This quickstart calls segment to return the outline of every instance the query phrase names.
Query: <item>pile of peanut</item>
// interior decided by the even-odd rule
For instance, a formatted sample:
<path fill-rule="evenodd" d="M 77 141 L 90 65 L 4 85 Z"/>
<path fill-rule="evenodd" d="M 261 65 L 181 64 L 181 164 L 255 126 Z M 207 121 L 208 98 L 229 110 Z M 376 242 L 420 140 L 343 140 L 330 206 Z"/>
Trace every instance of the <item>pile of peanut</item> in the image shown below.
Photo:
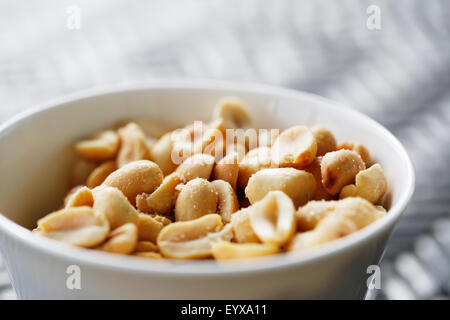
<path fill-rule="evenodd" d="M 107 130 L 89 139 L 76 143 L 75 150 L 79 158 L 74 168 L 73 187 L 66 196 L 63 207 L 39 220 L 34 232 L 72 245 L 115 253 L 150 258 L 188 259 L 213 258 L 218 260 L 264 256 L 284 252 L 299 252 L 348 235 L 370 224 L 385 214 L 385 209 L 380 205 L 387 190 L 387 181 L 380 164 L 373 164 L 368 150 L 361 144 L 347 140 L 338 145 L 332 133 L 322 126 L 294 126 L 283 131 L 275 130 L 255 133 L 249 113 L 240 100 L 227 98 L 219 101 L 214 109 L 212 122 L 202 123 L 201 130 L 193 124 L 184 127 L 181 133 L 173 130 L 166 132 L 160 124 L 131 122 L 115 130 Z M 229 138 L 231 129 L 243 133 L 243 139 Z M 258 144 L 250 143 L 252 134 Z M 221 133 L 225 139 L 217 139 Z"/>

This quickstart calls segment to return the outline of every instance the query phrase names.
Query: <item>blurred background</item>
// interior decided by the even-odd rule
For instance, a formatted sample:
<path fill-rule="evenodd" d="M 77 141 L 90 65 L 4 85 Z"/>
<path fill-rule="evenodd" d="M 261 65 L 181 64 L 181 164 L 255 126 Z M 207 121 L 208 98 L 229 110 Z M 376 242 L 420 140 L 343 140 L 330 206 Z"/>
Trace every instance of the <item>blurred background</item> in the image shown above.
<path fill-rule="evenodd" d="M 0 1 L 0 122 L 32 106 L 65 94 L 95 86 L 125 82 L 189 77 L 258 82 L 283 86 L 312 92 L 338 101 L 367 114 L 383 124 L 399 138 L 409 152 L 416 169 L 416 190 L 408 209 L 391 239 L 381 265 L 382 289 L 369 291 L 367 299 L 449 299 L 450 293 L 450 0 L 365 1 L 361 0 L 213 0 L 152 1 L 98 0 L 92 1 L 30 0 Z M 14 299 L 15 295 L 0 257 L 0 299 Z"/>

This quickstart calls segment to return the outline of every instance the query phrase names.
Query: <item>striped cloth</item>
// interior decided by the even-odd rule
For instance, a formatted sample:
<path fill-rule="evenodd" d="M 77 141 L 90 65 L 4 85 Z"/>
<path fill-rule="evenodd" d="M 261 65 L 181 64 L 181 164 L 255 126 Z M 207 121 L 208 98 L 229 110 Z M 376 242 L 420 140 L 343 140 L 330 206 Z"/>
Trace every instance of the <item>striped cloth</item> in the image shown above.
<path fill-rule="evenodd" d="M 390 241 L 382 263 L 382 289 L 369 292 L 368 299 L 425 299 L 450 298 L 450 147 L 450 20 L 446 18 L 450 4 L 447 0 L 370 1 L 354 0 L 313 0 L 309 1 L 287 0 L 226 0 L 209 1 L 193 0 L 165 1 L 85 0 L 71 1 L 47 0 L 33 1 L 0 1 L 0 122 L 34 104 L 68 93 L 98 85 L 179 77 L 224 79 L 268 83 L 309 91 L 334 99 L 365 113 L 382 123 L 398 137 L 410 153 L 417 171 L 417 186 L 411 204 Z M 0 299 L 14 298 L 4 266 L 0 263 Z M 381 30 L 369 30 L 366 23 L 371 12 L 370 4 L 380 9 Z M 80 30 L 71 19 L 78 10 L 81 18 Z"/>

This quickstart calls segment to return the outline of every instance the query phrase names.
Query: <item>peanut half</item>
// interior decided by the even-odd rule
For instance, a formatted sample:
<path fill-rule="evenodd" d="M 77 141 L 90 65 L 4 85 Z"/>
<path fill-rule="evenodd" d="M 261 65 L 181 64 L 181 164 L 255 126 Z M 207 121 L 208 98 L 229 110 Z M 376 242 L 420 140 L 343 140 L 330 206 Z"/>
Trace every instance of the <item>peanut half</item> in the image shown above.
<path fill-rule="evenodd" d="M 209 214 L 194 220 L 182 222 L 177 222 L 170 224 L 163 229 L 160 233 L 157 240 L 158 247 L 163 256 L 170 258 L 179 259 L 205 258 L 212 256 L 212 243 L 219 241 L 230 241 L 233 236 L 230 225 L 223 227 L 222 220 L 218 214 Z"/>
<path fill-rule="evenodd" d="M 374 164 L 368 169 L 360 171 L 356 176 L 355 180 L 355 184 L 348 185 L 343 188 L 340 193 L 340 198 L 355 197 L 360 197 L 365 199 L 369 201 L 374 204 L 379 202 L 382 197 L 385 193 L 387 189 L 387 180 L 385 175 L 380 165 L 378 164 Z"/>
<path fill-rule="evenodd" d="M 312 174 L 305 171 L 292 168 L 271 168 L 261 170 L 252 175 L 245 190 L 245 193 L 251 204 L 255 203 L 263 198 L 271 191 L 278 190 L 283 192 L 291 198 L 296 207 L 303 205 L 313 198 L 316 190 L 316 182 L 314 177 Z"/>
<path fill-rule="evenodd" d="M 174 209 L 176 200 L 178 193 L 177 186 L 183 182 L 178 172 L 173 172 L 173 173 L 165 177 L 161 185 L 152 193 L 150 195 L 146 194 L 142 194 L 137 196 L 137 208 L 142 212 L 160 214 L 168 214 Z"/>
<path fill-rule="evenodd" d="M 141 128 L 137 124 L 133 123 L 130 123 L 124 127 L 123 127 L 118 130 L 118 135 L 121 141 L 119 150 L 117 158 L 117 165 L 119 168 L 131 162 L 141 160 L 149 160 L 150 156 L 146 138 L 145 134 Z"/>
<path fill-rule="evenodd" d="M 334 195 L 338 194 L 344 186 L 353 183 L 358 172 L 365 169 L 365 165 L 360 156 L 356 152 L 347 150 L 340 150 L 338 151 L 330 152 L 324 155 L 321 162 L 321 170 L 323 186 L 329 194 Z"/>
<path fill-rule="evenodd" d="M 317 150 L 317 144 L 314 136 L 312 132 L 308 127 L 302 126 L 294 126 L 283 131 L 278 137 L 272 147 L 271 152 L 272 162 L 282 167 L 287 166 L 305 166 L 311 163 L 315 158 Z"/>
<path fill-rule="evenodd" d="M 79 142 L 75 145 L 75 149 L 79 156 L 85 159 L 95 161 L 103 161 L 111 159 L 115 157 L 119 149 L 119 143 L 120 145 L 118 134 L 111 130 L 108 130 L 103 132 L 96 136 L 92 139 Z"/>
<path fill-rule="evenodd" d="M 295 231 L 295 209 L 292 200 L 287 195 L 280 191 L 270 191 L 263 199 L 257 202 L 246 210 L 249 210 L 250 224 L 255 233 L 263 243 L 275 244 L 280 246 L 286 243 L 293 235 Z"/>
<path fill-rule="evenodd" d="M 101 185 L 106 186 L 114 187 L 120 190 L 127 197 L 131 204 L 135 205 L 137 195 L 144 193 L 150 194 L 163 182 L 163 174 L 158 165 L 151 161 L 145 160 L 140 160 L 128 164 L 110 174 Z"/>
<path fill-rule="evenodd" d="M 100 214 L 95 214 L 93 209 L 90 207 L 84 206 L 82 207 L 74 207 L 66 208 L 48 215 L 38 221 L 38 229 L 40 234 L 53 239 L 77 246 L 84 247 L 92 247 L 97 245 L 104 241 L 109 233 L 110 227 L 108 222 L 104 215 Z"/>
<path fill-rule="evenodd" d="M 192 220 L 211 213 L 216 213 L 217 207 L 217 194 L 213 185 L 207 180 L 201 178 L 197 178 L 188 182 L 182 189 L 176 201 L 175 208 L 175 221 L 183 221 Z"/>

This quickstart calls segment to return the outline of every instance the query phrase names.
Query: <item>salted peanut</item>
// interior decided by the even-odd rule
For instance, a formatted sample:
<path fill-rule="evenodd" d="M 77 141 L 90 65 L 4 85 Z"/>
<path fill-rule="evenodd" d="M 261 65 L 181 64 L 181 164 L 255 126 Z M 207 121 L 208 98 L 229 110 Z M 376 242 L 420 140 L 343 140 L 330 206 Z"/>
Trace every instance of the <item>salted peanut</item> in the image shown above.
<path fill-rule="evenodd" d="M 143 258 L 158 259 L 163 259 L 162 255 L 160 253 L 154 252 L 137 252 L 132 255 L 134 256 Z"/>
<path fill-rule="evenodd" d="M 350 150 L 354 151 L 359 154 L 362 159 L 367 167 L 370 167 L 371 163 L 371 159 L 370 154 L 366 147 L 365 148 L 362 144 L 352 141 L 345 141 L 343 142 L 337 146 L 337 150 L 341 150 L 343 149 Z"/>
<path fill-rule="evenodd" d="M 251 150 L 247 153 L 243 160 L 239 163 L 238 186 L 239 189 L 244 190 L 247 185 L 250 178 L 253 174 L 262 169 L 271 167 L 271 152 L 270 148 L 264 147 L 260 147 Z"/>
<path fill-rule="evenodd" d="M 336 139 L 335 138 L 331 131 L 322 126 L 314 126 L 310 128 L 313 134 L 317 144 L 317 149 L 316 156 L 322 156 L 329 152 L 336 151 L 337 147 Z"/>
<path fill-rule="evenodd" d="M 98 164 L 93 162 L 82 159 L 79 159 L 75 164 L 72 173 L 70 182 L 72 187 L 82 185 L 86 185 L 86 183 L 90 174 L 95 170 Z"/>
<path fill-rule="evenodd" d="M 216 105 L 213 112 L 213 119 L 223 119 L 225 127 L 228 129 L 246 128 L 250 128 L 252 124 L 250 116 L 246 108 L 238 98 L 225 98 L 220 100 Z"/>
<path fill-rule="evenodd" d="M 65 202 L 65 207 L 78 207 L 87 206 L 92 207 L 94 203 L 94 198 L 92 192 L 89 188 L 85 187 L 78 188 L 73 194 L 69 194 L 66 199 Z"/>
<path fill-rule="evenodd" d="M 316 190 L 316 182 L 314 177 L 312 174 L 305 171 L 292 168 L 270 168 L 261 170 L 252 175 L 245 190 L 245 194 L 251 204 L 253 204 L 262 199 L 271 191 L 281 191 L 291 198 L 295 207 L 303 205 L 313 198 Z"/>
<path fill-rule="evenodd" d="M 107 177 L 113 172 L 117 170 L 117 168 L 116 161 L 107 161 L 102 164 L 95 169 L 89 176 L 87 180 L 86 184 L 88 188 L 92 189 L 102 184 Z"/>
<path fill-rule="evenodd" d="M 259 130 L 258 137 L 258 146 L 261 147 L 269 147 L 269 148 L 274 144 L 280 133 L 280 129 L 272 129 L 268 130 Z"/>
<path fill-rule="evenodd" d="M 88 140 L 84 140 L 75 144 L 75 150 L 79 156 L 85 159 L 93 161 L 103 161 L 111 159 L 115 157 L 119 149 L 119 143 L 120 145 L 118 134 L 111 130 L 107 130 L 94 137 L 93 139 Z"/>
<path fill-rule="evenodd" d="M 231 140 L 226 142 L 224 157 L 225 156 L 227 156 L 231 154 L 237 154 L 238 163 L 245 157 L 247 153 L 247 149 L 245 143 L 245 141 L 241 143 L 242 142 L 237 141 L 233 141 L 230 139 Z"/>
<path fill-rule="evenodd" d="M 138 195 L 136 201 L 138 209 L 142 212 L 160 214 L 165 214 L 169 213 L 174 209 L 175 203 L 178 193 L 176 189 L 177 185 L 183 182 L 178 172 L 175 172 L 165 177 L 162 183 L 153 193 L 149 194 L 144 194 Z"/>
<path fill-rule="evenodd" d="M 170 224 L 163 229 L 160 233 L 157 240 L 158 248 L 164 257 L 178 259 L 189 259 L 210 257 L 212 254 L 211 244 L 215 242 L 220 241 L 231 241 L 233 235 L 230 224 L 223 227 L 221 216 L 217 214 L 209 214 L 194 220 L 182 222 L 177 222 Z"/>
<path fill-rule="evenodd" d="M 151 151 L 153 147 L 158 141 L 158 139 L 151 137 L 147 137 L 146 140 L 147 147 L 149 151 L 149 155 L 151 155 Z"/>
<path fill-rule="evenodd" d="M 380 165 L 378 164 L 374 164 L 369 168 L 365 170 L 360 171 L 356 176 L 355 180 L 355 184 L 348 185 L 343 188 L 340 193 L 340 197 L 341 199 L 349 197 L 360 197 L 365 199 L 369 201 L 374 204 L 378 202 L 382 197 L 385 193 L 387 188 L 387 180 L 385 175 Z"/>
<path fill-rule="evenodd" d="M 161 169 L 164 175 L 167 175 L 171 173 L 177 168 L 177 164 L 174 163 L 172 159 L 172 151 L 173 145 L 172 136 L 172 132 L 170 132 L 165 134 L 154 144 L 150 150 L 150 157 Z"/>
<path fill-rule="evenodd" d="M 295 126 L 285 130 L 278 136 L 271 149 L 271 155 L 273 163 L 277 164 L 280 166 L 305 166 L 311 163 L 315 158 L 317 150 L 317 144 L 314 135 L 308 127 L 304 126 Z"/>
<path fill-rule="evenodd" d="M 239 204 L 238 199 L 234 190 L 231 185 L 227 182 L 223 180 L 216 180 L 211 183 L 215 190 L 217 194 L 217 213 L 220 214 L 224 223 L 228 223 L 231 221 L 231 217 L 233 213 L 239 210 Z"/>
<path fill-rule="evenodd" d="M 110 228 L 109 224 L 105 216 L 101 214 L 95 214 L 93 209 L 90 207 L 84 206 L 82 207 L 74 207 L 66 208 L 48 215 L 38 221 L 38 226 L 39 234 L 60 241 L 73 245 L 83 247 L 92 247 L 97 245 L 104 241 L 108 235 Z"/>
<path fill-rule="evenodd" d="M 321 220 L 314 230 L 296 234 L 287 246 L 287 251 L 294 251 L 292 252 L 300 251 L 320 245 L 346 236 L 358 230 L 358 228 L 352 220 L 344 216 L 330 215 Z"/>
<path fill-rule="evenodd" d="M 138 237 L 140 241 L 150 241 L 156 243 L 157 238 L 159 233 L 163 229 L 166 224 L 153 216 L 148 215 L 143 213 L 139 213 L 138 228 Z M 171 222 L 167 223 L 168 224 Z"/>
<path fill-rule="evenodd" d="M 321 172 L 323 185 L 327 192 L 332 195 L 338 194 L 344 186 L 353 183 L 358 172 L 365 169 L 365 165 L 358 153 L 348 150 L 340 150 L 338 151 L 330 152 L 324 155 L 321 162 Z"/>
<path fill-rule="evenodd" d="M 99 187 L 94 190 L 94 204 L 93 206 L 95 213 L 102 214 L 106 217 L 112 229 L 115 229 L 127 223 L 132 223 L 137 225 L 139 220 L 139 215 L 137 211 L 119 189 L 111 187 Z"/>
<path fill-rule="evenodd" d="M 328 201 L 323 200 L 319 201 L 312 201 L 308 202 L 305 206 L 298 208 L 296 213 L 297 231 L 306 231 L 314 229 L 320 220 L 327 216 L 332 212 L 336 210 L 337 205 L 336 201 Z"/>
<path fill-rule="evenodd" d="M 320 162 L 321 164 L 322 157 L 316 157 L 313 161 L 312 163 L 305 167 L 302 167 L 302 171 L 303 170 L 310 173 L 314 176 L 316 183 L 316 191 L 314 197 L 311 199 L 316 200 L 330 200 L 334 199 L 334 196 L 330 195 L 326 190 L 323 185 L 322 180 L 321 167 Z"/>
<path fill-rule="evenodd" d="M 141 128 L 137 124 L 133 123 L 130 123 L 123 127 L 118 130 L 118 135 L 120 139 L 120 148 L 117 157 L 117 165 L 119 168 L 130 162 L 141 160 L 149 160 L 150 156 L 146 138 L 145 134 Z"/>
<path fill-rule="evenodd" d="M 183 162 L 176 170 L 176 171 L 185 183 L 196 178 L 201 178 L 209 180 L 214 165 L 215 159 L 213 156 L 199 153 L 192 156 L 183 161 Z"/>
<path fill-rule="evenodd" d="M 113 230 L 108 236 L 107 241 L 96 249 L 100 250 L 120 254 L 124 254 L 126 255 L 131 253 L 134 251 L 137 244 L 138 236 L 137 228 L 135 224 L 131 223 L 127 223 Z"/>
<path fill-rule="evenodd" d="M 135 252 L 157 252 L 158 250 L 158 249 L 157 245 L 152 242 L 148 241 L 138 241 L 136 246 L 135 248 Z"/>
<path fill-rule="evenodd" d="M 194 146 L 194 150 L 201 150 L 201 153 L 211 155 L 218 159 L 222 158 L 224 153 L 225 143 L 225 130 L 226 132 L 224 121 L 223 119 L 217 119 L 206 125 L 206 127 L 202 135 L 201 139 L 197 139 L 197 141 L 193 141 L 198 145 Z"/>
<path fill-rule="evenodd" d="M 150 194 L 163 182 L 163 174 L 158 165 L 151 161 L 145 160 L 140 160 L 128 164 L 110 174 L 103 183 L 102 186 L 108 186 L 117 188 L 127 197 L 131 204 L 135 205 L 137 195 L 144 193 Z"/>
<path fill-rule="evenodd" d="M 249 212 L 250 224 L 255 233 L 263 243 L 275 244 L 280 246 L 286 243 L 294 234 L 296 225 L 295 220 L 295 209 L 292 200 L 287 195 L 280 191 L 270 191 L 263 199 L 257 202 L 247 209 Z"/>
<path fill-rule="evenodd" d="M 322 220 L 328 216 L 333 215 L 338 215 L 348 218 L 353 221 L 358 229 L 360 229 L 370 224 L 383 216 L 386 212 L 376 208 L 375 206 L 366 200 L 361 198 L 346 198 L 346 199 L 335 201 L 311 201 L 306 205 L 297 210 L 296 215 L 297 229 L 300 231 L 306 231 L 314 229 L 319 223 Z"/>
<path fill-rule="evenodd" d="M 231 185 L 233 189 L 236 189 L 237 179 L 238 181 L 239 167 L 239 155 L 236 153 L 232 153 L 227 155 L 218 162 L 214 167 L 212 174 L 212 180 L 222 180 L 227 182 Z"/>
<path fill-rule="evenodd" d="M 155 220 L 159 222 L 164 226 L 169 224 L 173 222 L 172 220 L 165 216 L 164 216 L 157 214 L 145 214 L 151 217 Z"/>
<path fill-rule="evenodd" d="M 219 260 L 234 259 L 251 258 L 264 256 L 276 254 L 280 251 L 278 246 L 273 244 L 247 243 L 233 243 L 224 241 L 212 243 L 212 254 L 215 259 Z"/>
<path fill-rule="evenodd" d="M 213 185 L 207 180 L 201 178 L 197 178 L 188 182 L 182 189 L 176 200 L 175 209 L 175 221 L 184 221 L 196 219 L 204 215 L 212 213 L 216 213 L 217 207 L 217 194 Z"/>
<path fill-rule="evenodd" d="M 256 234 L 253 229 L 250 223 L 249 211 L 246 209 L 241 209 L 241 210 L 233 214 L 231 220 L 232 231 L 233 231 L 235 241 L 239 243 L 259 243 L 261 242 Z"/>

